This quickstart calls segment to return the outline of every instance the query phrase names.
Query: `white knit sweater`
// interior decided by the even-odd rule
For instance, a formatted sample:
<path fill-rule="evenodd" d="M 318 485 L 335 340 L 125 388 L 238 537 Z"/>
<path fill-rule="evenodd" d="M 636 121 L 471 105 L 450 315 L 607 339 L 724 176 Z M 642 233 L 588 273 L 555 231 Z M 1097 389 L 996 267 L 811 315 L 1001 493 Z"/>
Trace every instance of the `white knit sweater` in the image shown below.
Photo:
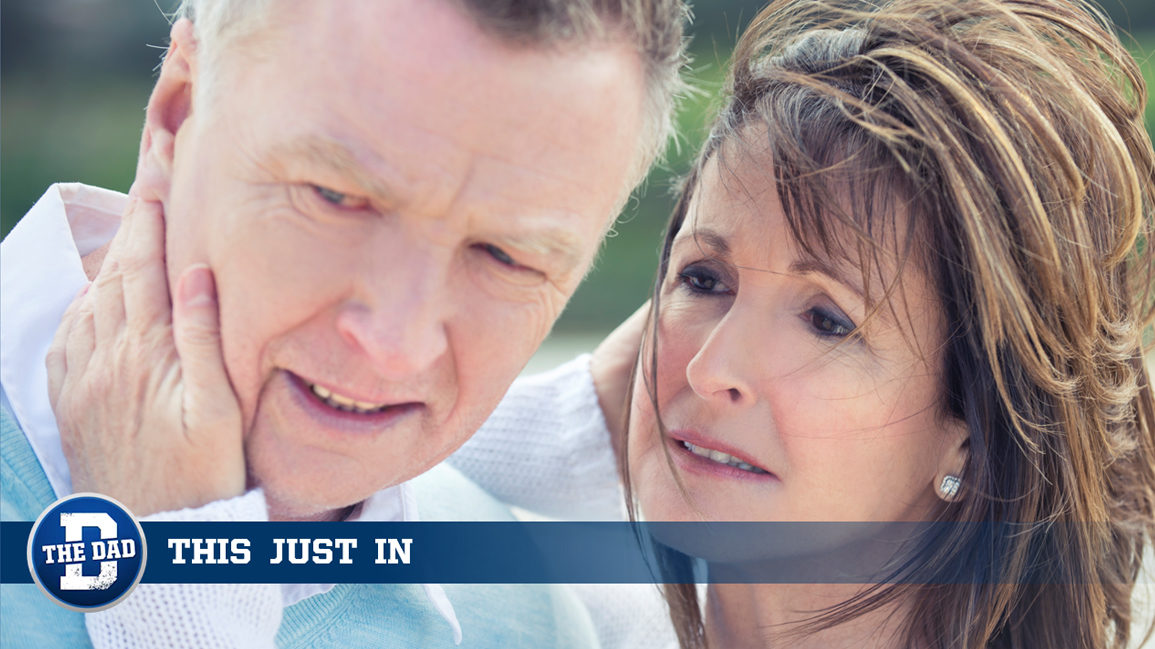
<path fill-rule="evenodd" d="M 474 437 L 448 460 L 455 468 L 506 503 L 537 514 L 569 520 L 623 520 L 624 499 L 609 436 L 589 371 L 589 355 L 584 355 L 549 372 L 517 380 L 495 412 Z M 282 614 L 282 590 L 277 584 L 144 584 L 113 608 L 85 616 L 95 649 L 139 648 L 143 647 L 252 648 L 272 647 Z M 577 585 L 571 587 L 589 609 L 603 649 L 668 649 L 677 643 L 657 587 L 649 584 Z M 266 520 L 263 497 L 258 491 L 228 501 L 213 503 L 197 509 L 155 515 L 144 520 Z"/>

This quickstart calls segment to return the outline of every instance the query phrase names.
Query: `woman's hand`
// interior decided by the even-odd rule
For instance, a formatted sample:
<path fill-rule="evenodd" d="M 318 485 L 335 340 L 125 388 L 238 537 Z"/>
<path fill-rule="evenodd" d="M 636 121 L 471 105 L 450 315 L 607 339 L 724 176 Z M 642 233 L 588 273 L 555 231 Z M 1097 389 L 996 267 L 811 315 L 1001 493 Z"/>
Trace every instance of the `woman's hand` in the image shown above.
<path fill-rule="evenodd" d="M 171 304 L 165 264 L 163 211 L 158 201 L 132 198 L 98 275 L 67 309 L 46 359 L 50 400 L 60 429 L 63 448 L 70 467 L 74 490 L 99 492 L 114 497 L 138 515 L 199 505 L 241 494 L 246 486 L 241 414 L 221 356 L 215 282 L 211 271 L 206 265 L 192 265 L 180 275 Z"/>
<path fill-rule="evenodd" d="M 590 363 L 590 370 L 601 409 L 610 431 L 615 451 L 621 455 L 625 432 L 625 414 L 629 405 L 626 399 L 634 365 L 639 353 L 639 349 L 651 303 L 647 301 L 602 341 L 594 351 Z"/>

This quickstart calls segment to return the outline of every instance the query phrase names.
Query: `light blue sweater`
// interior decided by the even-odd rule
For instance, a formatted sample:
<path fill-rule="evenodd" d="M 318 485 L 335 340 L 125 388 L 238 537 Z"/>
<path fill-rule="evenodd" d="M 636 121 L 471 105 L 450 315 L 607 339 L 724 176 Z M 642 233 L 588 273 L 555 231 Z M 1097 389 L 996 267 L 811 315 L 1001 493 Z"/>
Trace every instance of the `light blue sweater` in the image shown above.
<path fill-rule="evenodd" d="M 310 597 L 286 609 L 277 638 L 278 647 L 334 647 L 347 648 L 454 647 L 451 630 L 426 597 L 420 585 L 360 584 L 338 585 L 326 594 Z M 592 625 L 582 604 L 565 588 L 553 586 L 501 585 L 446 585 L 445 590 L 454 607 L 463 632 L 462 648 L 581 648 L 598 646 Z M 90 647 L 82 614 L 59 607 L 33 585 L 0 585 L 0 646 L 9 649 L 46 649 L 56 647 Z M 11 411 L 0 404 L 0 521 L 33 521 L 55 498 L 49 482 Z M 510 511 L 450 467 L 441 465 L 412 482 L 423 520 L 511 520 Z"/>

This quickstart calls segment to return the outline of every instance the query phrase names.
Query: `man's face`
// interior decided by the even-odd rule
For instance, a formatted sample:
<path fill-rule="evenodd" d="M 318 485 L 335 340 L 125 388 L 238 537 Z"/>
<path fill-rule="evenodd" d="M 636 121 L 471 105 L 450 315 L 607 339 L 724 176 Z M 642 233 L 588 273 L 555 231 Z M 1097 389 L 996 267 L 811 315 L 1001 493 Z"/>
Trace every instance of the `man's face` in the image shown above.
<path fill-rule="evenodd" d="M 206 261 L 216 273 L 225 361 L 246 422 L 245 445 L 251 481 L 264 487 L 275 518 L 307 518 L 358 502 L 376 490 L 411 478 L 444 459 L 478 428 L 544 337 L 588 267 L 636 162 L 643 87 L 640 61 L 629 48 L 607 46 L 562 53 L 510 48 L 485 35 L 447 2 L 367 0 L 353 3 L 299 3 L 271 21 L 258 36 L 225 55 L 211 101 L 194 107 L 178 130 L 167 210 L 170 282 L 190 263 Z"/>

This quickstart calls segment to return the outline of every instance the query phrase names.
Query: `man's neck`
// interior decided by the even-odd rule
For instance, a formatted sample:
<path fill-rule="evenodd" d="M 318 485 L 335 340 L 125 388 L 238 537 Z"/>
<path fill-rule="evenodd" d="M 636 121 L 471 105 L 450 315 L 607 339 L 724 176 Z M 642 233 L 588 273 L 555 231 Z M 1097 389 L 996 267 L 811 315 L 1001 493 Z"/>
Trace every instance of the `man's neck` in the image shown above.
<path fill-rule="evenodd" d="M 310 513 L 282 506 L 268 498 L 269 521 L 300 521 L 323 522 L 335 522 L 347 520 L 358 510 L 359 504 L 352 505 L 347 507 Z"/>

